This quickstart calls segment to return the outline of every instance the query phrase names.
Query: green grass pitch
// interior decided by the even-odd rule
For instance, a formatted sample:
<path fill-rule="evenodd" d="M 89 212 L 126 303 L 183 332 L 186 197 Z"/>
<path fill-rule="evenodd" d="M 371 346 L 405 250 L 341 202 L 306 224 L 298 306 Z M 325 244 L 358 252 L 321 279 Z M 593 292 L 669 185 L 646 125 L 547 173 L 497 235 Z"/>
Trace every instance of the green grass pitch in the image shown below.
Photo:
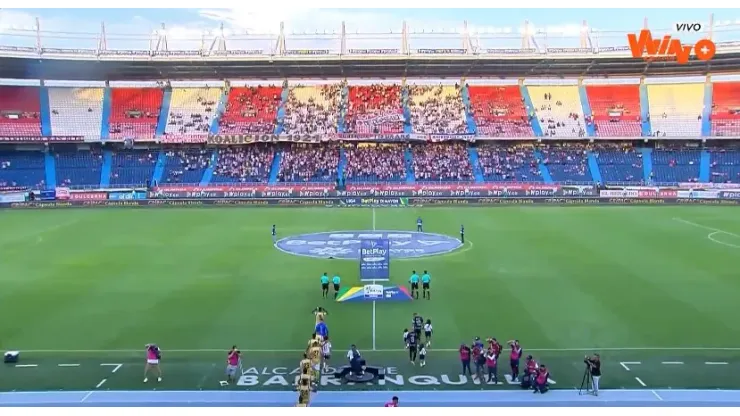
<path fill-rule="evenodd" d="M 289 389 L 300 353 L 312 331 L 314 306 L 325 305 L 335 351 L 334 364 L 343 364 L 347 347 L 355 342 L 371 364 L 389 367 L 389 380 L 382 386 L 339 386 L 328 376 L 322 383 L 326 389 L 404 389 L 419 388 L 452 389 L 509 388 L 508 384 L 489 386 L 461 380 L 456 348 L 476 336 L 520 339 L 525 350 L 550 367 L 557 388 L 572 388 L 580 386 L 584 353 L 600 352 L 604 362 L 602 388 L 740 388 L 736 370 L 740 362 L 740 320 L 737 313 L 740 296 L 740 217 L 735 209 L 720 207 L 509 207 L 492 208 L 280 209 L 102 209 L 39 211 L 3 211 L 0 221 L 0 348 L 21 350 L 21 364 L 0 366 L 0 390 L 181 389 L 220 389 L 226 349 L 236 343 L 244 352 L 244 385 L 224 388 Z M 367 229 L 414 230 L 416 216 L 423 216 L 426 231 L 457 236 L 461 222 L 466 226 L 466 246 L 452 255 L 391 262 L 392 283 L 404 285 L 412 269 L 428 269 L 433 277 L 433 300 L 386 304 L 340 304 L 322 300 L 318 278 L 323 271 L 341 274 L 345 287 L 358 282 L 356 261 L 310 259 L 282 253 L 273 247 L 269 228 L 276 223 L 279 237 L 312 232 Z M 410 365 L 402 348 L 401 333 L 415 311 L 433 320 L 436 333 L 426 368 Z M 164 382 L 143 384 L 143 345 L 154 341 L 163 349 Z"/>

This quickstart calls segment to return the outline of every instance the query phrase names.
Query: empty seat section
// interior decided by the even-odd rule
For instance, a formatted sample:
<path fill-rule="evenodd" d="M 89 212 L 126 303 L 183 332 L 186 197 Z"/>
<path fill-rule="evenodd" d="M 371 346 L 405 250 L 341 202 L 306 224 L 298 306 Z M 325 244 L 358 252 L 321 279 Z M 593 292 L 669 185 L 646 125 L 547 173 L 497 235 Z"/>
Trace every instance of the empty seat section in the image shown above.
<path fill-rule="evenodd" d="M 341 91 L 343 87 L 340 83 L 331 85 L 311 86 L 294 86 L 289 88 L 288 99 L 284 106 L 285 114 L 283 121 L 283 129 L 286 134 L 297 135 L 322 135 L 333 134 L 337 132 L 337 118 L 341 101 Z"/>
<path fill-rule="evenodd" d="M 147 150 L 116 150 L 112 156 L 112 161 L 110 183 L 112 185 L 144 185 L 149 180 L 151 180 L 158 157 L 157 151 Z"/>
<path fill-rule="evenodd" d="M 544 158 L 544 162 L 547 166 L 553 180 L 557 182 L 590 182 L 593 180 L 587 160 L 586 146 L 579 143 L 569 143 L 561 145 L 542 145 L 541 151 Z"/>
<path fill-rule="evenodd" d="M 535 156 L 533 147 L 529 144 L 500 144 L 484 143 L 477 146 L 480 168 L 486 181 L 517 182 L 543 182 L 541 173 L 539 169 L 538 161 Z"/>
<path fill-rule="evenodd" d="M 68 151 L 60 152 L 55 154 L 56 162 L 56 178 L 58 186 L 67 186 L 71 187 L 82 186 L 88 187 L 93 186 L 99 186 L 101 178 L 102 154 L 97 150 L 87 150 L 83 151 Z"/>
<path fill-rule="evenodd" d="M 586 133 L 582 107 L 578 86 L 527 86 L 529 93 L 544 135 L 558 137 L 584 137 Z"/>
<path fill-rule="evenodd" d="M 332 145 L 327 145 L 321 146 L 317 145 L 297 144 L 293 144 L 284 150 L 282 154 L 278 176 L 279 181 L 288 183 L 309 182 L 332 182 L 336 180 L 337 176 L 337 169 L 339 162 L 339 147 Z"/>
<path fill-rule="evenodd" d="M 0 187 L 13 187 L 17 186 L 28 187 L 43 187 L 44 183 L 45 175 L 44 155 L 42 152 L 22 151 L 0 151 Z"/>
<path fill-rule="evenodd" d="M 158 88 L 111 88 L 111 97 L 110 137 L 114 139 L 133 138 L 153 138 L 155 134 L 163 98 L 163 90 Z"/>
<path fill-rule="evenodd" d="M 592 151 L 596 156 L 600 170 L 602 181 L 607 184 L 611 183 L 626 182 L 642 182 L 644 178 L 644 172 L 642 154 L 632 147 L 629 143 L 625 144 L 613 144 L 597 143 Z"/>
<path fill-rule="evenodd" d="M 277 114 L 281 101 L 282 88 L 275 86 L 255 86 L 253 87 L 235 87 L 230 89 L 224 114 L 219 120 L 219 134 L 273 134 L 275 130 Z"/>
<path fill-rule="evenodd" d="M 18 86 L 0 86 L 0 135 L 5 136 L 41 136 L 40 105 L 40 93 L 38 87 Z"/>
<path fill-rule="evenodd" d="M 212 151 L 198 148 L 187 148 L 185 149 L 173 149 L 166 151 L 166 159 L 162 183 L 199 184 L 203 176 L 204 171 L 210 166 Z"/>
<path fill-rule="evenodd" d="M 588 85 L 586 89 L 592 114 L 595 131 L 598 137 L 640 137 L 642 132 L 640 98 L 639 85 Z"/>
<path fill-rule="evenodd" d="M 715 150 L 711 151 L 711 166 L 710 171 L 711 177 L 711 181 L 717 183 L 740 183 L 740 151 L 735 149 L 731 150 Z"/>
<path fill-rule="evenodd" d="M 349 182 L 396 182 L 406 180 L 405 168 L 404 145 L 398 144 L 388 144 L 360 143 L 356 145 L 352 144 L 345 146 L 346 165 L 344 171 L 345 176 Z"/>
<path fill-rule="evenodd" d="M 685 182 L 698 181 L 699 176 L 700 158 L 700 150 L 660 150 L 656 149 L 653 153 L 653 165 L 654 181 L 659 182 Z"/>
<path fill-rule="evenodd" d="M 421 182 L 469 181 L 472 179 L 472 169 L 466 144 L 462 143 L 429 143 L 431 144 L 417 145 L 413 146 L 413 165 L 415 180 Z"/>
<path fill-rule="evenodd" d="M 740 136 L 740 82 L 715 82 L 713 85 L 713 103 L 711 115 L 711 132 L 712 136 Z"/>
<path fill-rule="evenodd" d="M 397 134 L 403 132 L 403 112 L 401 100 L 402 89 L 400 85 L 391 85 L 376 84 L 367 86 L 349 86 L 348 108 L 345 117 L 345 133 L 370 134 Z"/>
<path fill-rule="evenodd" d="M 662 137 L 691 136 L 699 137 L 701 133 L 701 117 L 703 110 L 704 84 L 695 84 L 688 84 L 648 85 L 649 112 L 652 131 L 654 135 Z"/>
<path fill-rule="evenodd" d="M 460 89 L 456 86 L 442 85 L 437 86 L 423 85 L 408 85 L 409 97 L 408 106 L 410 111 L 412 128 L 415 133 L 426 134 L 466 134 L 468 131 L 465 111 Z"/>
<path fill-rule="evenodd" d="M 49 96 L 50 114 L 53 136 L 84 136 L 88 138 L 98 140 L 101 135 L 102 115 L 104 88 L 76 88 L 54 87 L 49 89 Z"/>
<path fill-rule="evenodd" d="M 274 152 L 275 148 L 273 145 L 259 144 L 254 144 L 246 146 L 222 148 L 219 152 L 217 164 L 211 181 L 214 183 L 265 183 L 269 180 L 270 170 L 274 157 Z"/>
<path fill-rule="evenodd" d="M 207 88 L 174 88 L 172 92 L 165 134 L 169 139 L 178 138 L 188 138 L 207 137 L 210 132 L 211 123 L 217 110 L 222 91 L 220 88 Z"/>
<path fill-rule="evenodd" d="M 471 109 L 479 135 L 491 137 L 535 137 L 530 122 L 531 109 L 527 109 L 518 86 L 468 86 Z"/>

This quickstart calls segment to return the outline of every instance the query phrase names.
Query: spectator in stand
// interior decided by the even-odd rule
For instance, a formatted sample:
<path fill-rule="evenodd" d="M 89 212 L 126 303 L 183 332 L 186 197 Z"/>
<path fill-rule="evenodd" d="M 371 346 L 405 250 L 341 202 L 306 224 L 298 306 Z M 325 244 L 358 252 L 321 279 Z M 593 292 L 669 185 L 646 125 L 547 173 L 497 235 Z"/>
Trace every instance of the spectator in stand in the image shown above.
<path fill-rule="evenodd" d="M 395 144 L 385 144 L 361 143 L 357 145 L 349 145 L 345 147 L 345 154 L 347 162 L 344 172 L 346 177 L 350 180 L 371 182 L 378 181 L 397 181 L 405 179 L 405 162 L 403 145 Z"/>
<path fill-rule="evenodd" d="M 484 144 L 477 147 L 480 167 L 485 178 L 490 180 L 505 181 L 528 181 L 541 180 L 541 173 L 539 169 L 539 162 L 534 155 L 533 149 L 531 145 L 521 145 L 503 146 Z"/>
<path fill-rule="evenodd" d="M 166 153 L 167 159 L 174 159 L 179 165 L 179 167 L 170 169 L 166 181 L 169 183 L 180 183 L 183 175 L 187 171 L 201 170 L 206 168 L 210 165 L 211 152 L 205 149 L 196 150 L 190 149 L 188 150 L 171 150 Z"/>
<path fill-rule="evenodd" d="M 252 86 L 241 88 L 234 88 L 227 92 L 229 99 L 223 116 L 219 118 L 220 134 L 271 134 L 275 132 L 277 112 L 281 102 L 280 87 L 272 87 Z"/>
<path fill-rule="evenodd" d="M 411 113 L 411 122 L 415 133 L 430 134 L 464 134 L 468 133 L 464 106 L 459 85 L 449 86 L 410 85 L 408 89 L 409 99 L 408 106 Z"/>
<path fill-rule="evenodd" d="M 345 84 L 341 84 L 325 85 L 318 87 L 311 86 L 307 87 L 301 86 L 291 87 L 285 107 L 285 115 L 283 121 L 283 128 L 285 133 L 290 135 L 313 136 L 323 136 L 337 133 L 337 116 L 342 109 L 342 92 Z"/>
<path fill-rule="evenodd" d="M 413 167 L 416 181 L 469 181 L 472 177 L 472 169 L 469 160 L 466 144 L 462 143 L 431 143 L 427 144 L 413 146 Z"/>
<path fill-rule="evenodd" d="M 376 134 L 398 134 L 403 132 L 403 113 L 401 101 L 401 85 L 390 85 L 374 84 L 369 86 L 349 86 L 348 107 L 344 119 L 346 133 L 371 135 Z"/>
<path fill-rule="evenodd" d="M 339 150 L 337 146 L 333 145 L 323 145 L 293 144 L 282 153 L 278 178 L 280 182 L 332 182 L 336 180 L 337 176 L 337 169 L 339 162 Z"/>
<path fill-rule="evenodd" d="M 272 146 L 259 144 L 252 144 L 252 145 L 237 147 L 229 147 L 222 149 L 219 153 L 218 161 L 214 173 L 214 180 L 218 182 L 267 182 L 270 169 L 274 155 Z"/>

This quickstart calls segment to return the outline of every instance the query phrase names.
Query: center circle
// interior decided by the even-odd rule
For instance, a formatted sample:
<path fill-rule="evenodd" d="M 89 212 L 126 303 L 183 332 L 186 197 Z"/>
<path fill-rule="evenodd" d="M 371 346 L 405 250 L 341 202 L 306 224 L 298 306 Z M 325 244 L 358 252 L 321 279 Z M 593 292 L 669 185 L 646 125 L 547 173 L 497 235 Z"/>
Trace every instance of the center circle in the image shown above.
<path fill-rule="evenodd" d="M 389 243 L 390 259 L 404 259 L 439 255 L 451 252 L 463 246 L 459 239 L 440 234 L 419 232 L 389 231 L 384 230 L 366 231 L 337 231 L 302 234 L 283 238 L 274 243 L 277 249 L 286 253 L 300 256 L 318 258 L 330 258 L 350 260 L 359 260 L 361 240 L 370 240 L 387 239 Z"/>

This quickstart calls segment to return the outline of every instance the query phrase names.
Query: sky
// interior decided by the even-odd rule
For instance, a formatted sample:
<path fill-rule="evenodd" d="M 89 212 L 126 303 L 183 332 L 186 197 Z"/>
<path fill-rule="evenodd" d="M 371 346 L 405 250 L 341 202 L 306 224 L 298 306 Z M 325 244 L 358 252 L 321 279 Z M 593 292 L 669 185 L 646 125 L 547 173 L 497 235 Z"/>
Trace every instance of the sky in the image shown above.
<path fill-rule="evenodd" d="M 285 8 L 276 3 L 274 11 L 268 6 L 259 10 L 241 9 L 0 9 L 0 45 L 36 46 L 35 17 L 40 20 L 42 46 L 52 48 L 97 48 L 101 22 L 106 22 L 107 49 L 151 49 L 150 41 L 158 39 L 153 33 L 165 23 L 168 35 L 168 49 L 192 50 L 210 46 L 220 25 L 224 24 L 227 49 L 258 50 L 268 51 L 274 48 L 281 21 L 285 23 L 286 49 L 322 49 L 337 50 L 340 46 L 336 33 L 340 33 L 342 21 L 346 23 L 347 48 L 400 48 L 402 22 L 408 23 L 410 48 L 461 48 L 463 22 L 467 21 L 472 43 L 482 48 L 522 47 L 521 32 L 526 19 L 534 30 L 548 33 L 534 35 L 539 46 L 558 47 L 579 47 L 582 22 L 586 21 L 592 33 L 591 38 L 594 46 L 626 46 L 626 33 L 640 29 L 646 16 L 650 29 L 670 34 L 676 22 L 701 22 L 706 29 L 710 14 L 714 14 L 716 28 L 714 40 L 740 40 L 740 10 L 736 9 L 414 9 L 335 9 Z M 704 36 L 683 33 L 678 35 L 684 43 Z"/>

